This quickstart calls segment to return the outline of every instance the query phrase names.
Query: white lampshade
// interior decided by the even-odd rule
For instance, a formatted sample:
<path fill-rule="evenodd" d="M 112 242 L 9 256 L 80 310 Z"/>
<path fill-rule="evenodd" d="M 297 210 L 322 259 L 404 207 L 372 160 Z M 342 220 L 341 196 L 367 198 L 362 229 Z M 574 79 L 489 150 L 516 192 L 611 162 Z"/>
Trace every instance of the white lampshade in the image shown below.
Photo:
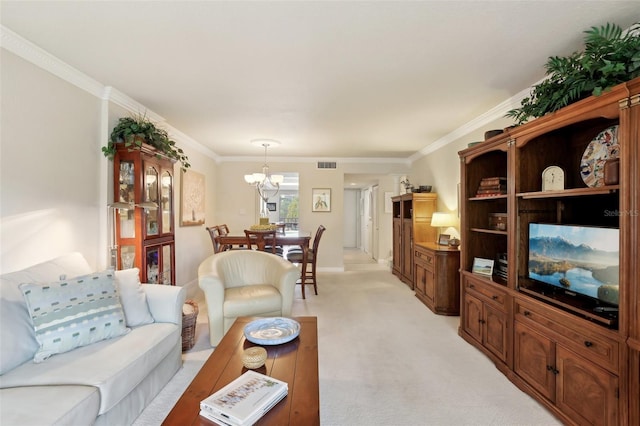
<path fill-rule="evenodd" d="M 282 175 L 271 175 L 270 179 L 273 184 L 277 184 L 278 185 L 283 183 L 284 181 L 284 176 Z"/>
<path fill-rule="evenodd" d="M 442 228 L 455 226 L 456 224 L 455 218 L 452 214 L 443 212 L 434 212 L 432 217 L 431 224 L 432 227 L 442 227 Z"/>

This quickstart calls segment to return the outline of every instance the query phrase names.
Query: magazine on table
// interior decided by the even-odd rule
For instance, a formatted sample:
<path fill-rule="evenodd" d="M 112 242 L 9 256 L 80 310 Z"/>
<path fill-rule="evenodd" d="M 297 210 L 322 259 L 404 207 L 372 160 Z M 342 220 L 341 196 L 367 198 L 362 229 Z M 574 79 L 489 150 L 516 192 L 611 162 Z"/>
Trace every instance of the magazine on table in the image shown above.
<path fill-rule="evenodd" d="M 288 394 L 288 384 L 284 382 L 254 371 L 249 370 L 221 389 L 200 402 L 200 414 L 207 419 L 226 426 L 241 426 L 252 425 L 257 421 Z"/>

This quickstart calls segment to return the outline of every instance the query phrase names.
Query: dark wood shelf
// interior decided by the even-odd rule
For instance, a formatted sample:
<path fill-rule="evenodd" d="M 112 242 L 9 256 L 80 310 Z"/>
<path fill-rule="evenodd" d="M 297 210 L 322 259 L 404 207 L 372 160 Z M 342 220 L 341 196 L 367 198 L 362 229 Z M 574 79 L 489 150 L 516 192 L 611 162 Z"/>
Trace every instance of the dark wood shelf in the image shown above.
<path fill-rule="evenodd" d="M 467 200 L 471 201 L 488 201 L 498 199 L 506 199 L 508 195 L 506 194 L 500 194 L 502 195 L 498 195 L 479 197 L 472 197 Z"/>
<path fill-rule="evenodd" d="M 517 197 L 525 199 L 552 198 L 572 197 L 583 196 L 589 196 L 614 193 L 620 189 L 620 185 L 609 185 L 607 186 L 597 187 L 577 188 L 567 189 L 560 191 L 542 191 L 518 193 Z"/>
<path fill-rule="evenodd" d="M 508 235 L 508 231 L 495 230 L 491 229 L 481 228 L 470 228 L 471 231 L 475 232 L 491 234 L 502 235 L 506 236 Z"/>

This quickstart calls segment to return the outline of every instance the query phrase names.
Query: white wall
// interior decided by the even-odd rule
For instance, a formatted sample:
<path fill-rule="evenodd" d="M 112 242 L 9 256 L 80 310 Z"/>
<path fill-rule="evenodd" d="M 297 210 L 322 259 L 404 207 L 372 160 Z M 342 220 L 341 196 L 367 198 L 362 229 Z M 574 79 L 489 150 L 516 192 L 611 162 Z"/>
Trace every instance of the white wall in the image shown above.
<path fill-rule="evenodd" d="M 99 222 L 102 211 L 106 211 L 106 205 L 99 201 L 99 168 L 102 160 L 100 127 L 101 100 L 4 50 L 0 50 L 2 96 L 1 100 L 0 147 L 0 271 L 5 272 L 21 268 L 70 251 L 81 251 L 94 266 L 100 263 L 100 237 Z"/>
<path fill-rule="evenodd" d="M 101 150 L 118 118 L 130 114 L 129 110 L 78 87 L 3 49 L 0 53 L 2 95 L 1 99 L 0 138 L 0 272 L 10 272 L 73 251 L 80 251 L 96 270 L 107 266 L 107 204 L 113 200 L 113 164 L 104 157 Z M 180 199 L 180 170 L 177 164 L 174 168 L 175 181 L 176 245 L 176 280 L 178 285 L 195 284 L 197 279 L 197 267 L 204 258 L 212 253 L 212 245 L 204 226 L 179 227 Z M 179 145 L 188 156 L 193 170 L 205 174 L 208 191 L 206 195 L 207 220 L 212 222 L 216 204 L 215 179 L 217 166 L 211 157 L 176 138 Z"/>
<path fill-rule="evenodd" d="M 413 162 L 409 176 L 410 180 L 415 185 L 432 185 L 432 192 L 438 193 L 438 211 L 451 212 L 458 220 L 457 227 L 442 231 L 459 238 L 458 193 L 458 184 L 460 180 L 460 164 L 458 152 L 467 148 L 469 142 L 484 141 L 484 131 L 494 129 L 502 129 L 513 124 L 512 119 L 500 118 L 452 142 L 440 149 Z"/>

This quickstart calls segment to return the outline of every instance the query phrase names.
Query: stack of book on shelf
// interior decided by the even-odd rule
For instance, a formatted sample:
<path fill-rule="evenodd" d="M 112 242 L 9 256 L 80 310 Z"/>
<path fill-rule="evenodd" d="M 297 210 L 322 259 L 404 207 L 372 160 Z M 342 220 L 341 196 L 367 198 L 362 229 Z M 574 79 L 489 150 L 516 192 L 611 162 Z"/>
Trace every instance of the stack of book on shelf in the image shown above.
<path fill-rule="evenodd" d="M 494 269 L 494 274 L 501 278 L 505 280 L 507 280 L 508 275 L 507 274 L 507 265 L 508 267 L 507 258 L 507 253 L 499 253 L 498 252 L 496 265 Z"/>
<path fill-rule="evenodd" d="M 507 193 L 507 177 L 488 177 L 482 179 L 478 188 L 476 195 L 476 197 L 486 197 L 491 196 L 502 195 Z"/>
<path fill-rule="evenodd" d="M 225 426 L 242 426 L 254 424 L 289 393 L 287 383 L 254 371 L 249 370 L 223 388 L 200 402 L 200 415 L 218 424 Z"/>

